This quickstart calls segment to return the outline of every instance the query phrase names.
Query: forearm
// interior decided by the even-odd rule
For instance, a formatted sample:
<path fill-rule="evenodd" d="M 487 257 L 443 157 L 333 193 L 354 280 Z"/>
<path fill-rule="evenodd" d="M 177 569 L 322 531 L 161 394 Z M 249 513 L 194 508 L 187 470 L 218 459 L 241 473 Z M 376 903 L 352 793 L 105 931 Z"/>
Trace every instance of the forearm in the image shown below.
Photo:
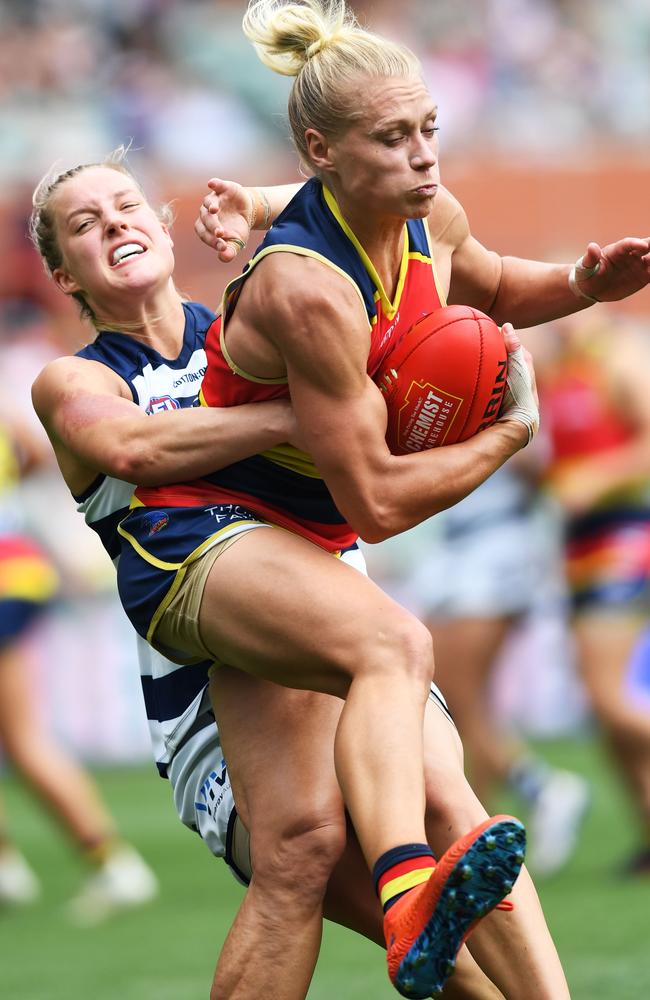
<path fill-rule="evenodd" d="M 489 312 L 492 318 L 499 324 L 509 321 L 517 328 L 524 328 L 541 324 L 582 310 L 591 304 L 588 300 L 576 296 L 571 290 L 568 281 L 570 266 L 531 261 L 513 257 L 503 257 L 502 270 L 497 292 Z"/>
<path fill-rule="evenodd" d="M 198 407 L 161 413 L 148 417 L 115 420 L 109 429 L 103 429 L 101 439 L 79 444 L 73 451 L 79 459 L 108 474 L 125 481 L 148 486 L 155 486 L 198 478 L 286 440 L 288 435 L 290 410 L 286 401 L 278 401 L 227 408 Z"/>
<path fill-rule="evenodd" d="M 405 456 L 388 455 L 380 465 L 366 474 L 363 494 L 347 488 L 345 478 L 332 489 L 341 511 L 364 540 L 373 543 L 382 541 L 411 528 L 463 499 L 494 473 L 505 461 L 521 449 L 529 438 L 526 428 L 516 421 L 501 421 L 464 442 Z"/>

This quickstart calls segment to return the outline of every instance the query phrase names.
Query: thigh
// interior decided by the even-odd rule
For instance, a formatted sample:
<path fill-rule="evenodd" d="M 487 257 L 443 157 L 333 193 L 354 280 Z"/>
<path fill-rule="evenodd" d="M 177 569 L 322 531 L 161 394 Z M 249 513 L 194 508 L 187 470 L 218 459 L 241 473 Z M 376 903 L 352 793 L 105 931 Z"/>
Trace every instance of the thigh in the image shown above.
<path fill-rule="evenodd" d="M 280 530 L 268 528 L 247 532 L 216 560 L 207 579 L 199 616 L 201 639 L 217 660 L 292 687 L 302 687 L 344 697 L 351 679 L 367 670 L 392 672 L 412 648 L 421 651 L 423 626 L 357 570 L 301 538 Z"/>
<path fill-rule="evenodd" d="M 343 803 L 334 768 L 334 737 L 343 703 L 340 699 L 321 694 L 285 688 L 224 665 L 213 672 L 210 691 L 237 809 L 246 828 L 250 831 L 253 856 L 264 851 L 281 837 L 297 837 L 314 829 L 329 827 L 338 830 L 344 823 Z"/>

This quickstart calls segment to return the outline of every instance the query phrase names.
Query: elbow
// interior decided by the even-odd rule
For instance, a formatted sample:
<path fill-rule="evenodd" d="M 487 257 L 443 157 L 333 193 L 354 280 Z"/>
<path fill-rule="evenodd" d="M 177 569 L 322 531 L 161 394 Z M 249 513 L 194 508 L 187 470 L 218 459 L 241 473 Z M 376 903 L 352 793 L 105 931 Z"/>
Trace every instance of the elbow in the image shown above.
<path fill-rule="evenodd" d="M 390 533 L 392 532 L 381 530 L 378 525 L 374 526 L 363 527 L 360 531 L 358 528 L 359 538 L 364 542 L 370 544 L 377 544 L 387 540 L 391 536 L 399 532 Z"/>
<path fill-rule="evenodd" d="M 155 461 L 150 449 L 144 443 L 131 441 L 119 443 L 110 459 L 110 465 L 106 470 L 111 476 L 128 483 L 146 486 L 159 485 L 155 480 Z"/>
<path fill-rule="evenodd" d="M 352 526 L 358 533 L 362 541 L 371 544 L 376 544 L 384 541 L 405 530 L 410 525 L 405 522 L 398 509 L 394 505 L 381 501 L 365 504 L 363 509 L 358 512 L 351 522 Z"/>

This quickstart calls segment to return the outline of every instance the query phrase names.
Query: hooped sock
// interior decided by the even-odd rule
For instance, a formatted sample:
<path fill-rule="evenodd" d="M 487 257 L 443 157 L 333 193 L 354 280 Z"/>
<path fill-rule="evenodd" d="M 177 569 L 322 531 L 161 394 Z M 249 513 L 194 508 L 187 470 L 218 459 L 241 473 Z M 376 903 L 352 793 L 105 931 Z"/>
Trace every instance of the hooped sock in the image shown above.
<path fill-rule="evenodd" d="M 428 881 L 435 866 L 435 859 L 431 850 L 427 844 L 413 843 L 393 848 L 380 856 L 373 868 L 373 881 L 385 914 L 406 892 Z"/>

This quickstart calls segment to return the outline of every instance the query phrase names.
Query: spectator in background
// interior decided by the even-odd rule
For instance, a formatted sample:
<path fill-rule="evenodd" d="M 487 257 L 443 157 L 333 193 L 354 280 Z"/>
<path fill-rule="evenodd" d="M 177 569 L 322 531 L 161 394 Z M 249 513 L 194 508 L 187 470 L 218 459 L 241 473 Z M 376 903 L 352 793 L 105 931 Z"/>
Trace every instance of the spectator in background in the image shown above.
<path fill-rule="evenodd" d="M 650 345 L 647 335 L 621 324 L 612 314 L 572 317 L 556 327 L 553 352 L 540 354 L 543 416 L 552 454 L 546 482 L 563 512 L 566 572 L 570 593 L 577 660 L 587 695 L 611 757 L 632 797 L 639 820 L 639 849 L 626 868 L 631 874 L 650 873 L 650 708 L 631 697 L 627 681 L 630 659 L 647 625 L 650 608 Z"/>
<path fill-rule="evenodd" d="M 32 687 L 22 644 L 34 620 L 46 610 L 58 590 L 58 576 L 48 557 L 26 533 L 18 518 L 19 502 L 14 488 L 20 474 L 39 464 L 43 456 L 40 440 L 33 438 L 24 425 L 0 413 L 0 744 L 15 768 L 68 833 L 91 871 L 78 893 L 68 904 L 69 915 L 76 923 L 92 924 L 122 909 L 145 904 L 157 894 L 157 878 L 134 848 L 121 839 L 109 814 L 88 774 L 51 739 L 39 719 L 36 694 Z M 4 818 L 0 814 L 0 904 L 30 904 L 39 894 L 38 879 L 11 839 Z"/>

